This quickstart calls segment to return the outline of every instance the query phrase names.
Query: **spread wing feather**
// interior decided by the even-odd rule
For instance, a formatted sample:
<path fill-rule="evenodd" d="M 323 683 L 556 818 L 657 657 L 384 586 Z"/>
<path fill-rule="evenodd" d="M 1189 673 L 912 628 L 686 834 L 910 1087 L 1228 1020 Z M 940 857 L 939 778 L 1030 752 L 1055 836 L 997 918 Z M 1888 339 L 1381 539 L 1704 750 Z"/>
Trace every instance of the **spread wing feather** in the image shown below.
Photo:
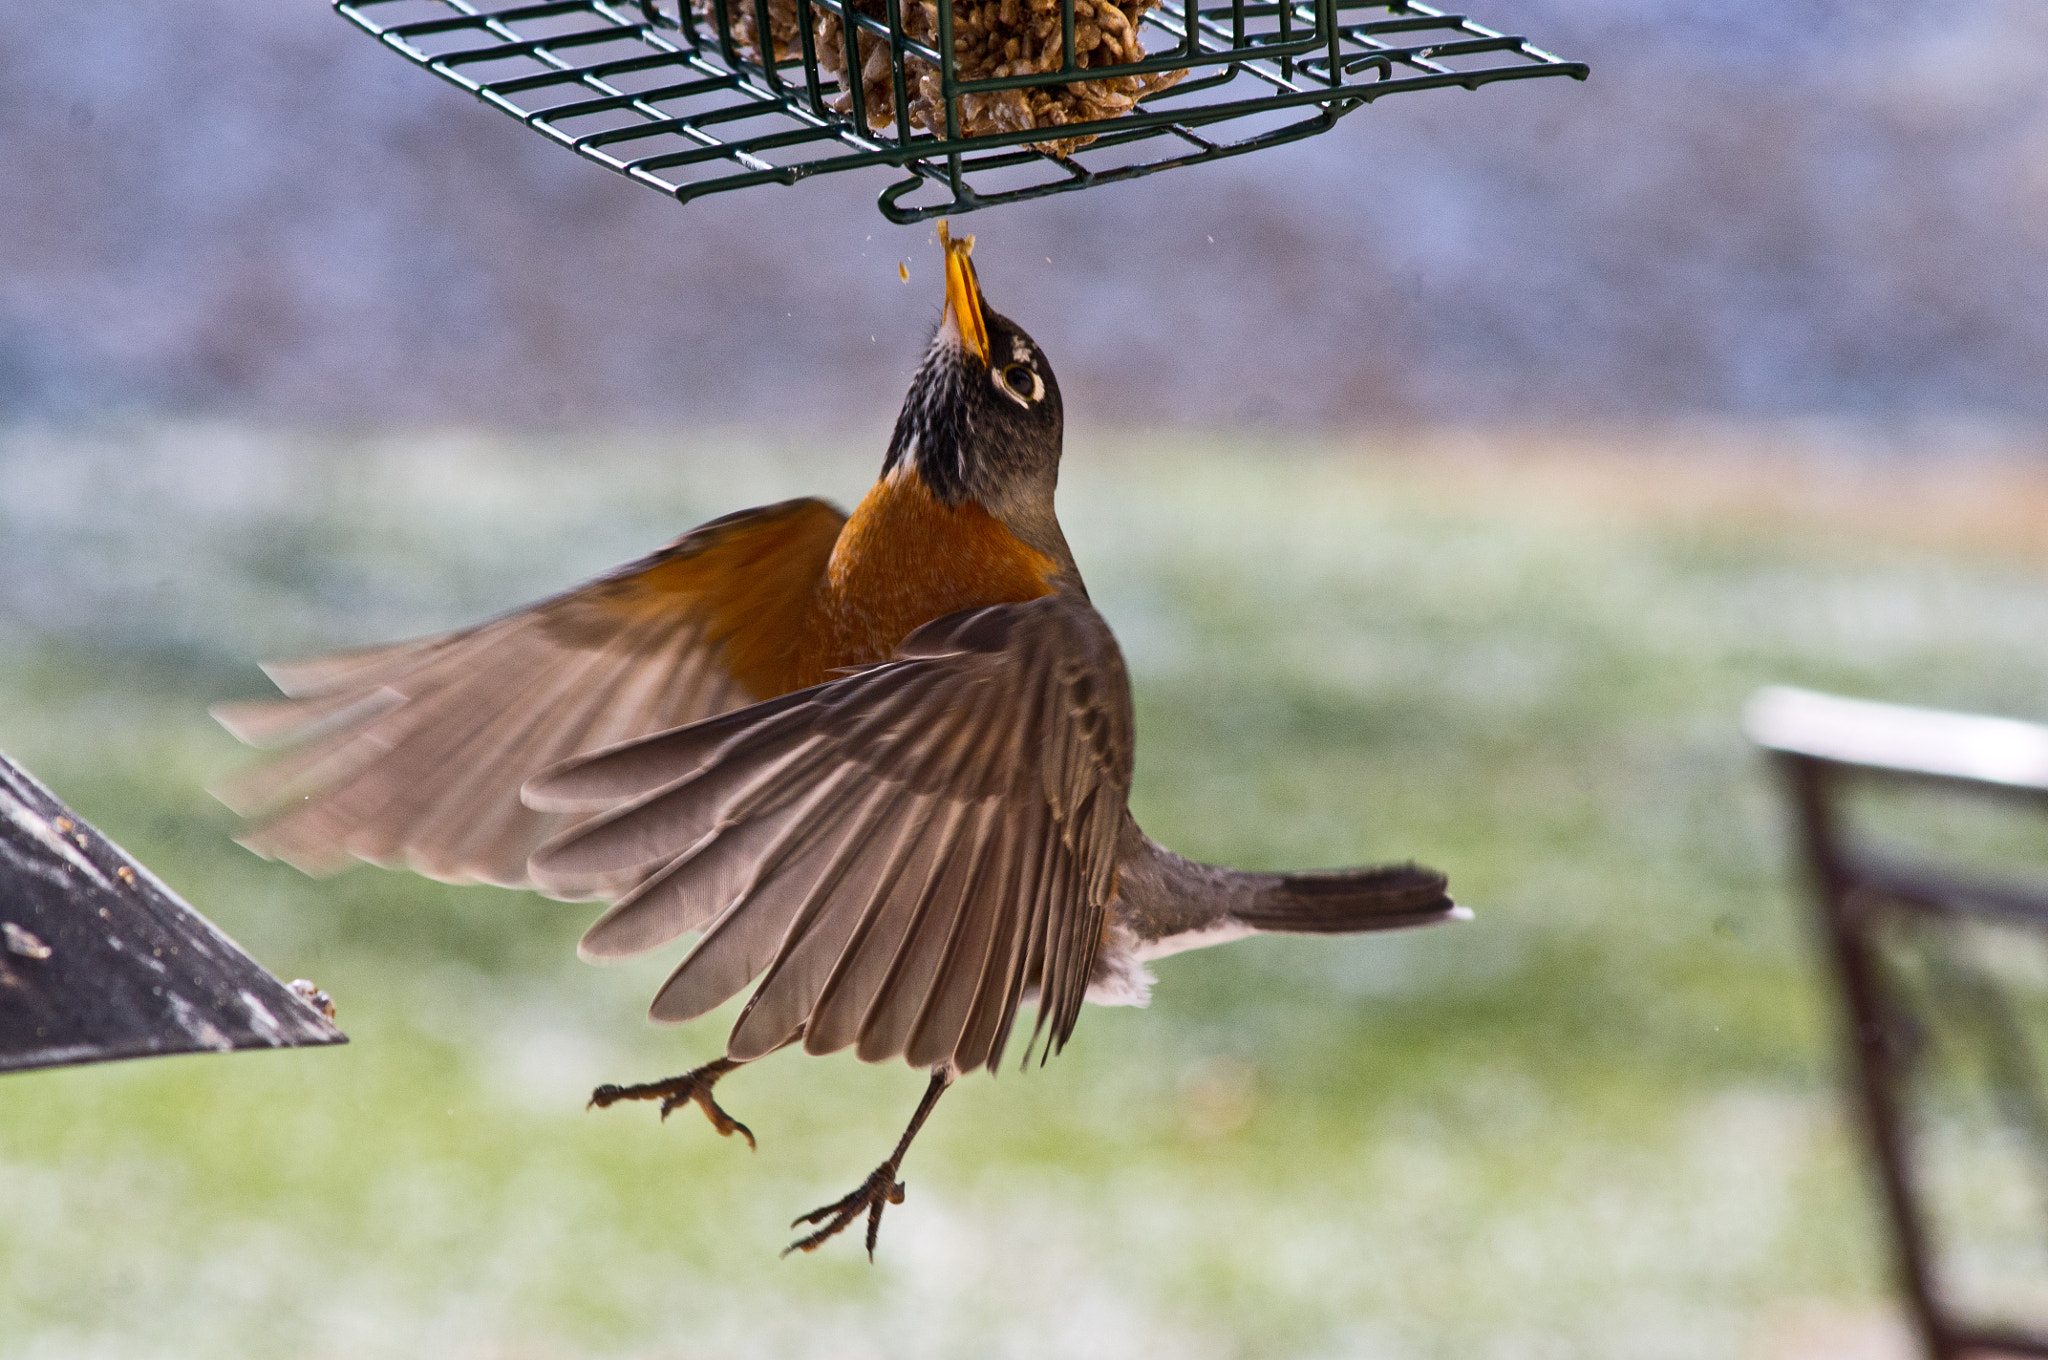
<path fill-rule="evenodd" d="M 528 782 L 526 799 L 539 808 L 605 811 L 536 851 L 531 874 L 547 889 L 572 895 L 625 873 L 647 876 L 585 935 L 585 953 L 613 957 L 705 932 L 653 1001 L 655 1019 L 691 1019 L 757 982 L 728 1043 L 729 1056 L 746 1061 L 800 1038 L 814 1054 L 854 1046 L 860 1058 L 966 1069 L 998 1062 L 1021 1000 L 1036 992 L 1051 1051 L 1069 1038 L 1103 935 L 1131 772 L 1132 722 L 1128 682 L 1113 637 L 1083 597 L 1066 593 L 944 617 L 913 634 L 889 662 L 782 698 L 568 761 Z"/>
<path fill-rule="evenodd" d="M 408 867 L 441 880 L 529 886 L 528 855 L 570 819 L 524 806 L 518 789 L 533 773 L 571 756 L 727 712 L 777 690 L 772 675 L 792 646 L 845 516 L 822 501 L 796 500 L 717 519 L 650 556 L 572 591 L 472 628 L 419 640 L 266 667 L 288 699 L 218 705 L 215 716 L 243 741 L 284 752 L 217 790 L 225 802 L 254 821 L 242 840 L 253 849 L 318 874 L 338 871 L 356 859 Z M 633 874 L 586 884 L 589 896 L 616 896 L 632 888 Z"/>

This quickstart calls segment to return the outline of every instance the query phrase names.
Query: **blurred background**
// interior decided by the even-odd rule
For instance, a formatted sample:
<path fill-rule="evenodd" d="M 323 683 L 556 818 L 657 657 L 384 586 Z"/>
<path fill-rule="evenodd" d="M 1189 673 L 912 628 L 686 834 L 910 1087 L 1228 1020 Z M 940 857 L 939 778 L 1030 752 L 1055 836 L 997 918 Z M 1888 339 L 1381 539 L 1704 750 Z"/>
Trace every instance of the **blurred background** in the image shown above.
<path fill-rule="evenodd" d="M 849 503 L 871 477 L 940 299 L 933 231 L 888 225 L 857 175 L 675 204 L 580 161 L 382 50 L 315 0 L 15 0 L 0 10 L 0 744 L 285 977 L 310 976 L 336 996 L 350 1048 L 82 1069 L 0 1080 L 0 1357 L 421 1356 L 1897 1357 L 1907 1354 L 1856 1142 L 1836 1108 L 1831 1024 L 1771 789 L 1735 726 L 1742 696 L 1767 680 L 2041 719 L 2048 706 L 2048 14 L 2030 0 L 1728 0 L 1716 5 L 1474 0 L 1475 18 L 1592 65 L 1594 76 L 1388 98 L 1304 145 L 970 217 L 984 287 L 1055 359 L 1070 414 L 1062 519 L 1135 675 L 1140 822 L 1184 853 L 1256 867 L 1415 857 L 1446 868 L 1477 921 L 1406 938 L 1253 942 L 1167 961 L 1149 1012 L 1091 1011 L 1058 1062 L 958 1089 L 914 1150 L 873 1269 L 850 1243 L 779 1262 L 787 1218 L 845 1192 L 891 1145 L 923 1083 L 909 1071 L 781 1058 L 720 1087 L 760 1153 L 639 1107 L 584 1113 L 593 1084 L 666 1076 L 719 1050 L 722 1022 L 655 1031 L 641 1011 L 673 955 L 600 972 L 572 956 L 588 910 L 362 869 L 322 883 L 244 853 L 205 787 L 244 758 L 204 706 L 265 691 L 257 660 L 455 626 L 565 586 L 734 507 L 818 491 Z M 2038 1242 L 1982 1256 L 1986 1279 L 2039 1287 Z"/>

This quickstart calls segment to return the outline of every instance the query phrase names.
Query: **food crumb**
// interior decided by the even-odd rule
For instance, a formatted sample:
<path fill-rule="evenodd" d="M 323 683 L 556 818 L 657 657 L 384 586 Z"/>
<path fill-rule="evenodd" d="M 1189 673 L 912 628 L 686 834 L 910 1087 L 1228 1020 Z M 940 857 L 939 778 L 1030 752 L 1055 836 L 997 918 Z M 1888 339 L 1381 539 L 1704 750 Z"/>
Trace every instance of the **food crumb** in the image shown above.
<path fill-rule="evenodd" d="M 24 958 L 40 961 L 51 957 L 53 951 L 34 934 L 26 929 L 12 922 L 0 922 L 0 940 L 4 940 L 5 948 L 11 953 Z"/>
<path fill-rule="evenodd" d="M 295 979 L 288 984 L 290 990 L 309 1006 L 331 1022 L 336 1018 L 336 1010 L 332 997 L 309 979 Z"/>

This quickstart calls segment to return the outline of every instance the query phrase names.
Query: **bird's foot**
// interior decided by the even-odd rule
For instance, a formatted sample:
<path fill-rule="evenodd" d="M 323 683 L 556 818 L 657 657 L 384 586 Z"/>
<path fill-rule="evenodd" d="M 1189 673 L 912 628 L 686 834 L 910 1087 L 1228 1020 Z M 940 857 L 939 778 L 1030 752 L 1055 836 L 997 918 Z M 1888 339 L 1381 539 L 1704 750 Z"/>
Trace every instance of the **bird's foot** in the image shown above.
<path fill-rule="evenodd" d="M 791 1244 L 782 1254 L 786 1256 L 795 1251 L 809 1252 L 847 1228 L 865 1210 L 868 1216 L 866 1250 L 872 1264 L 882 1215 L 887 1204 L 902 1204 L 906 1187 L 894 1177 L 910 1145 L 937 1102 L 955 1078 L 950 1066 L 935 1067 L 925 1094 L 890 1157 L 869 1176 L 859 1189 L 841 1200 L 793 1220 L 791 1227 L 822 1223 L 823 1227 Z"/>
<path fill-rule="evenodd" d="M 884 1207 L 891 1204 L 902 1204 L 906 1186 L 895 1179 L 898 1162 L 893 1158 L 876 1169 L 857 1190 L 831 1205 L 815 1210 L 792 1221 L 791 1227 L 822 1223 L 822 1227 L 785 1248 L 784 1256 L 796 1251 L 809 1252 L 844 1230 L 865 1211 L 868 1218 L 865 1248 L 872 1263 Z"/>
<path fill-rule="evenodd" d="M 660 1117 L 665 1120 L 674 1109 L 693 1102 L 701 1108 L 715 1129 L 723 1136 L 742 1135 L 752 1150 L 757 1142 L 748 1127 L 732 1117 L 717 1104 L 710 1093 L 718 1079 L 741 1064 L 728 1059 L 719 1059 L 678 1076 L 660 1081 L 625 1086 L 606 1084 L 594 1089 L 589 1107 L 604 1108 L 624 1100 L 660 1100 Z"/>

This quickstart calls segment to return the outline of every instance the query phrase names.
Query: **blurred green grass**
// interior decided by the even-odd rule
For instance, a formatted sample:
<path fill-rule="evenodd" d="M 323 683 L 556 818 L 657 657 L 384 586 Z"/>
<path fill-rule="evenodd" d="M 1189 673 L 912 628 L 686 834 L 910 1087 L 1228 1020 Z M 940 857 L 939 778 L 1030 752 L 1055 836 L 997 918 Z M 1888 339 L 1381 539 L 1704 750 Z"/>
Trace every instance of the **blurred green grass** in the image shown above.
<path fill-rule="evenodd" d="M 2048 567 L 1974 541 L 1906 542 L 1828 512 L 1745 514 L 1740 495 L 1649 514 L 1512 460 L 1447 467 L 1392 437 L 1369 449 L 1273 439 L 1082 433 L 1071 438 L 1061 509 L 1083 571 L 1129 653 L 1139 707 L 1138 818 L 1184 853 L 1255 867 L 1414 857 L 1447 868 L 1475 923 L 1389 939 L 1254 941 L 1165 961 L 1149 1011 L 1089 1011 L 1070 1049 L 1048 1067 L 956 1089 L 914 1151 L 872 1269 L 851 1242 L 781 1262 L 787 1218 L 848 1190 L 891 1145 L 922 1084 L 913 1072 L 783 1057 L 729 1080 L 720 1097 L 762 1137 L 755 1156 L 685 1112 L 663 1128 L 645 1108 L 584 1112 L 592 1084 L 665 1075 L 718 1051 L 722 1018 L 655 1031 L 640 1012 L 673 955 L 597 971 L 572 956 L 587 909 L 363 869 L 318 883 L 234 847 L 232 818 L 200 790 L 243 757 L 203 707 L 264 688 L 254 660 L 451 626 L 561 587 L 733 507 L 811 491 L 856 497 L 878 461 L 868 439 L 776 441 L 751 432 L 337 435 L 163 424 L 0 433 L 0 743 L 283 976 L 312 976 L 335 995 L 354 1042 L 344 1050 L 145 1062 L 0 1080 L 0 1356 L 613 1356 L 1710 1357 L 1891 1354 L 1875 1222 L 1831 1090 L 1830 1039 L 1769 789 L 1735 722 L 1747 691 L 1775 680 L 1937 705 L 2039 715 L 2048 660 Z"/>

